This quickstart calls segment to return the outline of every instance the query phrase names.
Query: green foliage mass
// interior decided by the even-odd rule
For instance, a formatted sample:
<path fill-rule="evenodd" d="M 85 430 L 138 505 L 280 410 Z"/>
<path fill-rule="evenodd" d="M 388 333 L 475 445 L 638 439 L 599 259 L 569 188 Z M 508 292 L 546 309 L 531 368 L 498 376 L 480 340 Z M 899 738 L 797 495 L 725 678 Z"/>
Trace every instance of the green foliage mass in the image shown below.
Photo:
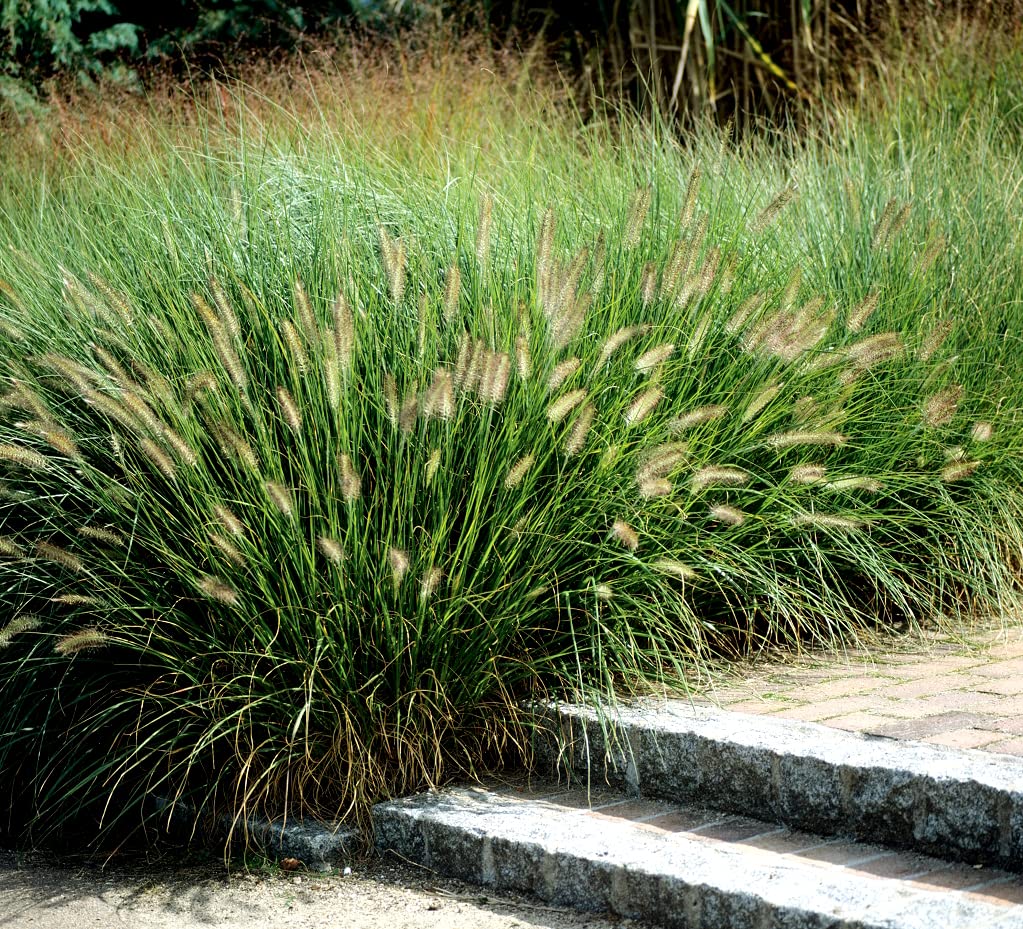
<path fill-rule="evenodd" d="M 925 93 L 897 117 L 861 111 L 820 139 L 738 142 L 706 127 L 684 149 L 659 129 L 627 117 L 584 122 L 477 66 L 463 84 L 441 69 L 436 83 L 329 75 L 307 99 L 288 86 L 286 104 L 237 87 L 177 114 L 128 112 L 111 142 L 84 132 L 64 151 L 7 149 L 0 188 L 0 496 L 0 767 L 10 826 L 46 832 L 82 813 L 132 826 L 156 814 L 153 797 L 186 800 L 199 816 L 214 809 L 347 813 L 383 796 L 529 755 L 524 699 L 628 692 L 654 681 L 681 687 L 715 655 L 750 655 L 767 645 L 838 645 L 880 630 L 959 622 L 1014 605 L 1021 532 L 1020 234 L 1003 221 L 1018 208 L 1018 152 L 994 116 L 1008 105 L 997 93 L 937 121 L 921 119 Z"/>

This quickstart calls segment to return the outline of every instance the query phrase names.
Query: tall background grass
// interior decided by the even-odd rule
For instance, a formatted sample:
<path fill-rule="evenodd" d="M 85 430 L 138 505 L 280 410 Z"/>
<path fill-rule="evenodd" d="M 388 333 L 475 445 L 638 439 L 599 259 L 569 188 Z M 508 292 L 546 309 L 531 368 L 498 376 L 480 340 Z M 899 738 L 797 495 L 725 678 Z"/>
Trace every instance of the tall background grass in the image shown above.
<path fill-rule="evenodd" d="M 836 644 L 884 630 L 1011 613 L 1020 548 L 1020 317 L 1019 164 L 1020 49 L 966 48 L 951 35 L 941 79 L 920 76 L 911 60 L 800 136 L 732 137 L 706 124 L 680 143 L 659 123 L 616 112 L 580 117 L 570 94 L 533 62 L 443 43 L 413 54 L 352 44 L 246 83 L 75 104 L 2 140 L 0 322 L 5 340 L 0 448 L 0 584 L 2 588 L 0 751 L 10 829 L 42 836 L 81 816 L 130 827 L 151 818 L 157 793 L 195 808 L 356 815 L 374 798 L 529 755 L 523 698 L 631 689 L 653 680 L 684 686 L 713 655 L 751 654 L 766 644 Z"/>

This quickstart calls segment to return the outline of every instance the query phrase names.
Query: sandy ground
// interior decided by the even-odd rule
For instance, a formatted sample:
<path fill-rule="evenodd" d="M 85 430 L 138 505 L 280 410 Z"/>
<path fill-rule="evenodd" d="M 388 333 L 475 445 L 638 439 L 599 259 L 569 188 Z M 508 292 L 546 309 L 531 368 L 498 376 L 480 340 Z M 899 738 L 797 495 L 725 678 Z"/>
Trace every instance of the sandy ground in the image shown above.
<path fill-rule="evenodd" d="M 150 862 L 133 859 L 103 862 L 0 850 L 0 929 L 90 929 L 95 926 L 129 927 L 133 929 L 178 929 L 213 926 L 229 929 L 502 929 L 642 929 L 644 924 L 603 914 L 582 914 L 546 905 L 529 897 L 493 893 L 446 879 L 395 860 L 378 859 L 352 863 L 351 873 L 282 872 L 272 867 L 226 870 L 220 860 L 172 855 Z"/>

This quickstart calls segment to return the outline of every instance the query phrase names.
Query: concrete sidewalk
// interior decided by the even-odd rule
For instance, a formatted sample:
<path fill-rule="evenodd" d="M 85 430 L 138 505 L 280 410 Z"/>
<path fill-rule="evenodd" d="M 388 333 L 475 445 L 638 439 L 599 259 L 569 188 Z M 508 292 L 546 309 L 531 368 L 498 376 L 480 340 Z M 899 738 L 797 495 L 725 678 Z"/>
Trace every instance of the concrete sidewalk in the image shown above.
<path fill-rule="evenodd" d="M 744 713 L 804 721 L 865 734 L 919 740 L 933 744 L 1023 756 L 1023 620 L 997 627 L 978 628 L 957 640 L 940 634 L 914 634 L 891 644 L 892 651 L 852 650 L 841 655 L 816 653 L 738 668 L 720 676 L 714 684 L 694 693 L 692 701 Z"/>

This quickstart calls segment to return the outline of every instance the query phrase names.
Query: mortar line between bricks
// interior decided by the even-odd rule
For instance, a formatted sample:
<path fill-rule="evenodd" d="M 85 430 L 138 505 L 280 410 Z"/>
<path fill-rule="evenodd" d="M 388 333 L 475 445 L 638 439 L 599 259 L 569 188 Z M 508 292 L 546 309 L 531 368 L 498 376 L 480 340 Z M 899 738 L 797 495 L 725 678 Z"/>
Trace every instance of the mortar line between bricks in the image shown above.
<path fill-rule="evenodd" d="M 755 835 L 749 836 L 737 841 L 737 844 L 742 844 L 753 841 L 772 836 L 788 831 L 787 827 L 782 826 Z"/>
<path fill-rule="evenodd" d="M 606 803 L 590 807 L 591 812 L 598 812 L 603 810 L 610 809 L 635 802 L 637 798 L 625 797 L 624 798 Z M 661 815 L 660 813 L 653 815 Z"/>
<path fill-rule="evenodd" d="M 999 877 L 982 881 L 980 883 L 961 888 L 961 892 L 978 892 L 990 887 L 1009 883 L 1014 880 L 1010 877 Z"/>
<path fill-rule="evenodd" d="M 836 837 L 834 838 L 819 842 L 784 853 L 787 856 L 793 856 L 800 855 L 806 852 L 824 848 L 850 841 L 842 837 Z"/>
<path fill-rule="evenodd" d="M 717 819 L 685 831 L 689 834 L 699 834 L 706 830 L 726 823 L 732 816 L 725 816 L 720 819 Z"/>
<path fill-rule="evenodd" d="M 846 863 L 841 866 L 844 867 L 855 868 L 891 856 L 895 853 L 887 849 Z"/>

